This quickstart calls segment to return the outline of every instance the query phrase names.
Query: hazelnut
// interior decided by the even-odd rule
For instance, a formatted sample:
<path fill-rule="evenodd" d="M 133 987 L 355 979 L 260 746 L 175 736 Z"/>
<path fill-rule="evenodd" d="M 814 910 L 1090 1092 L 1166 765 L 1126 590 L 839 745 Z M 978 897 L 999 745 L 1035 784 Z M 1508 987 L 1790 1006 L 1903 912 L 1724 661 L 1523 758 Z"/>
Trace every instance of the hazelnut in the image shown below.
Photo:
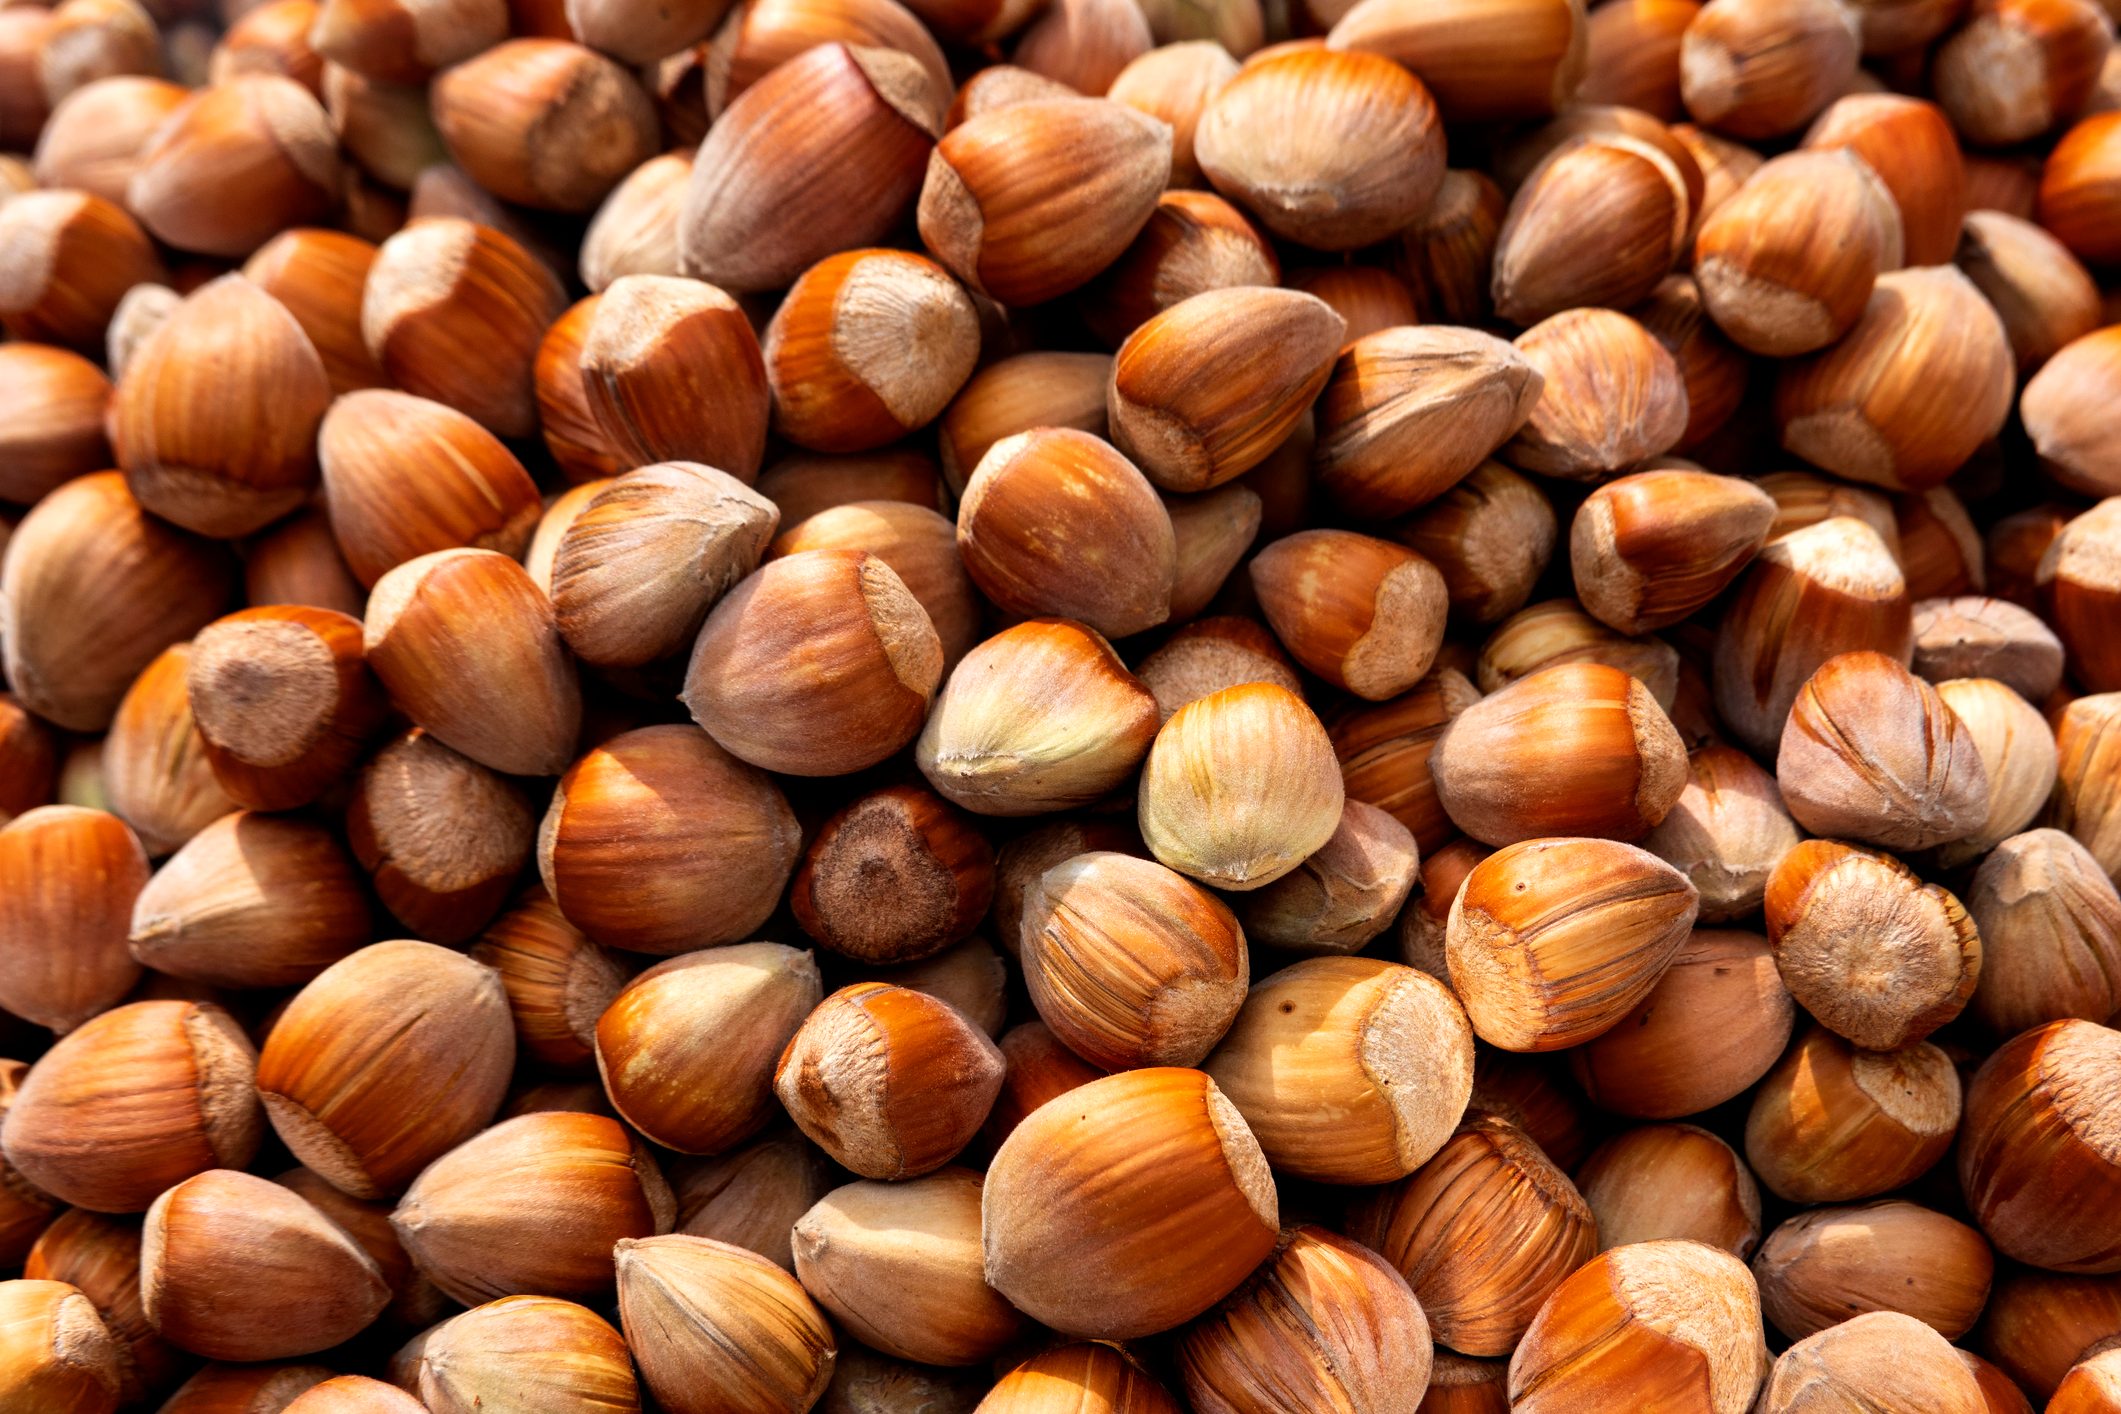
<path fill-rule="evenodd" d="M 1671 811 L 1642 841 L 1643 847 L 1677 868 L 1694 884 L 1700 899 L 1699 918 L 1706 923 L 1724 923 L 1758 910 L 1774 869 L 1798 842 L 1798 833 L 1785 808 L 1774 777 L 1739 750 L 1726 746 L 1707 746 L 1689 755 L 1687 781 Z"/>
<path fill-rule="evenodd" d="M 1004 1375 L 980 1404 L 986 1414 L 1100 1414 L 1180 1414 L 1181 1407 L 1122 1346 L 1101 1341 L 1062 1345 L 1033 1356 Z"/>
<path fill-rule="evenodd" d="M 1409 829 L 1423 853 L 1435 850 L 1456 834 L 1456 827 L 1438 800 L 1431 769 L 1437 742 L 1453 720 L 1481 697 L 1461 673 L 1449 668 L 1439 668 L 1394 700 L 1336 716 L 1330 728 L 1330 740 L 1341 767 L 1346 799 L 1360 800 L 1385 810 Z"/>
<path fill-rule="evenodd" d="M 1776 970 L 1777 956 L 1766 939 L 1749 932 L 1699 929 L 1678 949 L 1666 971 L 1631 1014 L 1602 1035 L 1568 1052 L 1574 1070 L 1587 1095 L 1603 1109 L 1639 1118 L 1666 1119 L 1701 1113 L 1745 1092 L 1780 1058 L 1790 1035 L 1795 1007 Z"/>
<path fill-rule="evenodd" d="M 1356 338 L 1341 353 L 1320 399 L 1320 441 L 1315 457 L 1316 475 L 1337 501 L 1355 513 L 1394 515 L 1435 501 L 1482 467 L 1483 460 L 1522 427 L 1540 398 L 1545 378 L 1516 348 L 1477 330 L 1426 327 L 1386 329 Z"/>
<path fill-rule="evenodd" d="M 538 869 L 547 891 L 565 919 L 603 945 L 664 956 L 748 939 L 772 913 L 796 864 L 801 830 L 783 794 L 765 773 L 733 758 L 694 726 L 662 725 L 621 733 L 581 757 L 560 780 L 537 837 Z"/>
<path fill-rule="evenodd" d="M 719 1157 L 682 1161 L 671 1166 L 669 1174 L 677 1205 L 676 1233 L 712 1239 L 759 1253 L 791 1273 L 795 1270 L 792 1243 L 793 1224 L 835 1186 L 834 1168 L 817 1148 L 793 1129 L 777 1131 Z"/>
<path fill-rule="evenodd" d="M 1249 937 L 1259 943 L 1301 953 L 1350 953 L 1358 951 L 1392 924 L 1416 880 L 1419 855 L 1411 832 L 1393 816 L 1376 806 L 1349 799 L 1333 836 L 1293 872 L 1241 899 L 1242 917 Z"/>
<path fill-rule="evenodd" d="M 1833 0 L 1710 0 L 1687 28 L 1680 51 L 1681 92 L 1689 114 L 1695 121 L 1739 140 L 1754 141 L 1796 133 L 1845 90 L 1858 71 L 1859 37 L 1854 12 Z"/>
<path fill-rule="evenodd" d="M 381 244 L 365 286 L 361 315 L 363 339 L 383 372 L 403 392 L 454 407 L 501 437 L 524 437 L 537 430 L 534 365 L 545 332 L 567 309 L 563 291 L 551 271 L 517 240 L 498 230 L 453 215 L 416 220 Z"/>
<path fill-rule="evenodd" d="M 1088 805 L 1125 785 L 1157 734 L 1157 700 L 1094 629 L 1065 619 L 1035 619 L 1003 631 L 970 651 L 952 671 L 920 736 L 914 757 L 934 789 L 954 804 L 983 815 L 1023 816 Z M 1006 946 L 1014 943 L 1014 928 L 1000 929 Z"/>
<path fill-rule="evenodd" d="M 1600 1253 L 1642 1242 L 1669 1240 L 1697 1241 L 1745 1260 L 1760 1239 L 1760 1195 L 1750 1170 L 1726 1142 L 1705 1130 L 1687 1124 L 1655 1124 L 1626 1130 L 1601 1145 L 1577 1172 L 1578 1185 L 1596 1220 Z"/>
<path fill-rule="evenodd" d="M 6 1112 L 4 1139 L 7 1163 L 25 1180 L 60 1199 L 103 1212 L 140 1212 L 171 1184 L 209 1168 L 247 1164 L 256 1150 L 260 1126 L 249 1084 L 256 1061 L 251 1046 L 227 1014 L 211 1004 L 156 1001 L 135 1003 L 105 1013 L 63 1038 L 32 1067 Z"/>
<path fill-rule="evenodd" d="M 1469 1113 L 1498 1117 L 1520 1128 L 1565 1172 L 1580 1166 L 1591 1150 L 1593 1113 L 1572 1087 L 1561 1082 L 1559 1064 L 1539 1061 L 1531 1056 L 1484 1048 L 1476 1056 L 1473 1094 L 1469 1102 Z"/>
<path fill-rule="evenodd" d="M 1903 1186 L 1929 1170 L 1950 1146 L 1961 1112 L 1960 1081 L 1947 1055 L 1924 1041 L 1888 1053 L 1858 1050 L 1823 1026 L 1806 1031 L 1756 1089 L 1746 1125 L 1744 1152 L 1759 1180 L 1776 1195 L 1794 1203 L 1838 1202 L 1873 1196 Z"/>
<path fill-rule="evenodd" d="M 1466 877 L 1448 918 L 1446 948 L 1453 985 L 1480 1037 L 1510 1050 L 1552 1050 L 1578 1044 L 1611 1029 L 1648 994 L 1687 937 L 1697 910 L 1693 887 L 1671 866 L 1635 846 L 1599 839 L 1535 839 L 1511 845 L 1475 866 Z"/>
<path fill-rule="evenodd" d="M 602 485 L 561 533 L 553 558 L 550 595 L 559 632 L 578 659 L 598 667 L 641 667 L 689 648 L 714 601 L 755 569 L 780 519 L 776 506 L 733 475 L 696 462 L 672 461 L 625 472 Z"/>
<path fill-rule="evenodd" d="M 576 669 L 558 632 L 551 603 L 517 562 L 491 550 L 451 549 L 424 555 L 395 567 L 378 580 L 367 604 L 364 633 L 367 664 L 400 710 L 446 746 L 495 771 L 532 776 L 555 776 L 565 767 L 578 732 L 581 708 Z"/>
<path fill-rule="evenodd" d="M 197 723 L 199 752 L 217 784 L 216 795 L 252 810 L 287 810 L 309 804 L 348 778 L 387 713 L 387 701 L 365 664 L 361 621 L 336 610 L 287 604 L 242 610 L 202 629 L 185 657 L 184 678 L 190 713 Z"/>
<path fill-rule="evenodd" d="M 1949 1414 L 1985 1414 L 1988 1404 L 1970 1370 L 1943 1338 L 1914 1318 L 1894 1312 L 1872 1312 L 1850 1319 L 1798 1342 L 1776 1360 L 1757 1408 L 1768 1414 L 1795 1414 L 1799 1411 L 1855 1411 L 1908 1404 Z"/>
<path fill-rule="evenodd" d="M 1189 1327 L 1180 1342 L 1177 1361 L 1193 1407 L 1219 1414 L 1262 1414 L 1291 1406 L 1376 1411 L 1415 1408 L 1428 1386 L 1432 1356 L 1428 1320 L 1401 1275 L 1375 1253 L 1323 1228 L 1306 1225 L 1285 1231 L 1275 1254 L 1261 1271 L 1212 1312 Z"/>
<path fill-rule="evenodd" d="M 1316 530 L 1285 537 L 1262 550 L 1251 562 L 1252 584 L 1276 633 L 1300 662 L 1334 684 L 1374 701 L 1396 696 L 1427 673 L 1443 632 L 1446 602 L 1442 576 L 1422 556 L 1393 543 L 1344 531 Z"/>
<path fill-rule="evenodd" d="M 664 462 L 699 462 L 747 483 L 755 478 L 761 461 L 769 417 L 769 376 L 757 337 L 733 296 L 701 280 L 659 275 L 627 275 L 602 292 L 584 333 L 578 364 L 588 409 L 622 469 Z"/>
<path fill-rule="evenodd" d="M 1473 1036 L 1462 1011 L 1441 982 L 1410 968 L 1366 958 L 1317 958 L 1301 961 L 1260 981 L 1203 1067 L 1244 1118 L 1279 1173 L 1333 1183 L 1356 1184 L 1390 1182 L 1414 1171 L 1442 1149 L 1464 1112 L 1472 1086 Z"/>
<path fill-rule="evenodd" d="M 1693 216 L 1688 177 L 1662 145 L 1622 132 L 1586 131 L 1555 148 L 1527 174 L 1513 199 L 1497 240 L 1492 294 L 1498 316 L 1528 326 L 1581 306 L 1629 307 L 1650 295 L 1684 252 Z"/>
<path fill-rule="evenodd" d="M 336 400 L 322 422 L 318 443 L 331 529 L 343 558 L 364 587 L 372 589 L 389 570 L 425 554 L 458 547 L 493 550 L 515 558 L 522 553 L 541 510 L 536 487 L 518 459 L 493 433 L 453 407 L 386 388 L 352 392 Z"/>
<path fill-rule="evenodd" d="M 23 1414 L 108 1414 L 117 1409 L 120 1395 L 119 1346 L 87 1297 L 70 1285 L 60 1281 L 14 1280 L 0 1282 L 0 1330 L 6 1333 L 0 1345 L 0 1400 Z"/>
<path fill-rule="evenodd" d="M 1743 577 L 1717 635 L 1713 671 L 1715 703 L 1718 714 L 1743 744 L 1763 754 L 1780 742 L 1794 702 L 1816 670 L 1838 654 L 1870 649 L 1904 664 L 1912 652 L 1911 617 L 1904 576 L 1884 541 L 1860 520 L 1837 516 L 1772 538 Z"/>
<path fill-rule="evenodd" d="M 1880 274 L 1861 318 L 1840 342 L 1781 368 L 1773 408 L 1784 447 L 1815 465 L 1853 480 L 1894 489 L 1921 490 L 1940 483 L 2001 427 L 2008 414 L 2015 365 L 2001 321 L 1975 285 L 1954 267 L 1927 267 Z"/>
<path fill-rule="evenodd" d="M 342 150 L 360 168 L 348 189 L 349 222 L 360 204 L 359 192 L 375 193 L 377 187 L 410 192 L 430 165 L 447 165 L 447 152 L 435 127 L 425 85 L 382 83 L 332 61 L 322 62 L 321 96 Z M 394 230 L 405 209 L 377 203 L 385 213 L 375 234 Z M 362 182 L 362 177 L 373 179 L 374 187 Z"/>
<path fill-rule="evenodd" d="M 162 264 L 149 237 L 120 205 L 84 191 L 30 192 L 8 202 L 0 219 L 0 259 L 7 273 L 0 277 L 0 322 L 14 339 L 100 352 L 106 328 L 122 297 L 133 285 L 164 280 Z"/>
<path fill-rule="evenodd" d="M 287 1004 L 268 1035 L 257 1062 L 257 1090 L 277 1133 L 299 1161 L 351 1196 L 373 1199 L 400 1192 L 428 1163 L 487 1125 L 502 1101 L 514 1059 L 514 1036 L 504 989 L 494 971 L 433 944 L 393 940 L 366 947 L 326 969 Z"/>
<path fill-rule="evenodd" d="M 1995 1365 L 1968 1351 L 1959 1350 L 1959 1357 L 1973 1375 L 1986 1403 L 1987 1414 L 2033 1414 L 2032 1408 L 2017 1385 Z"/>
<path fill-rule="evenodd" d="M 138 839 L 122 820 L 104 811 L 54 804 L 29 810 L 0 828 L 0 1005 L 18 1016 L 64 1036 L 119 1002 L 140 978 L 140 967 L 124 946 L 134 901 L 148 882 L 148 864 Z"/>
<path fill-rule="evenodd" d="M 52 800 L 57 778 L 58 746 L 55 733 L 10 694 L 0 694 L 0 767 L 4 767 L 4 777 L 0 777 L 0 827 L 16 817 Z"/>
<path fill-rule="evenodd" d="M 2060 639 L 2029 610 L 2000 598 L 1964 596 L 1923 600 L 1913 608 L 1915 650 L 1912 665 L 1914 672 L 1935 684 L 1961 678 L 1993 678 L 2011 687 L 2028 702 L 2041 703 L 2060 685 L 2065 655 Z"/>
<path fill-rule="evenodd" d="M 1518 1343 L 1551 1291 L 1596 1253 L 1597 1235 L 1593 1214 L 1573 1185 L 1518 1127 L 1490 1115 L 1470 1117 L 1428 1162 L 1405 1179 L 1363 1198 L 1349 1219 L 1349 1234 L 1377 1251 L 1406 1277 L 1426 1314 L 1436 1341 L 1468 1355 L 1503 1355 Z"/>
<path fill-rule="evenodd" d="M 499 909 L 529 857 L 534 828 L 530 805 L 514 783 L 450 749 L 416 728 L 373 754 L 354 786 L 354 798 L 346 811 L 346 841 L 375 884 L 375 894 L 410 933 L 437 943 L 464 943 L 479 933 Z"/>
<path fill-rule="evenodd" d="M 299 986 L 368 943 L 373 935 L 370 909 L 359 871 L 331 831 L 302 817 L 241 811 L 222 816 L 182 846 L 140 890 L 131 910 L 129 940 L 133 957 L 160 974 L 237 988 Z"/>
<path fill-rule="evenodd" d="M 969 296 L 940 266 L 920 256 L 898 251 L 862 250 L 831 256 L 807 270 L 787 293 L 766 332 L 764 358 L 771 389 L 774 427 L 787 440 L 820 452 L 856 452 L 883 446 L 929 424 L 944 410 L 974 370 L 980 347 L 978 315 Z"/>
<path fill-rule="evenodd" d="M 782 288 L 827 254 L 876 244 L 900 220 L 913 200 L 936 137 L 946 97 L 919 59 L 895 50 L 826 42 L 781 65 L 744 91 L 719 117 L 696 157 L 678 229 L 682 272 L 735 292 Z"/>
<path fill-rule="evenodd" d="M 691 652 L 683 698 L 693 717 L 727 752 L 761 769 L 797 775 L 840 775 L 875 765 L 914 740 L 942 674 L 941 640 L 921 605 L 881 557 L 857 550 L 814 550 L 770 561 L 723 596 L 710 613 Z M 799 647 L 805 671 L 793 675 L 786 664 Z"/>
<path fill-rule="evenodd" d="M 990 601 L 1007 613 L 1075 618 L 1109 637 L 1120 638 L 1154 626 L 1167 618 L 1178 567 L 1172 519 L 1150 483 L 1127 457 L 1096 437 L 1070 429 L 1043 428 L 996 442 L 981 460 L 966 488 L 958 512 L 957 544 L 966 571 Z M 1080 512 L 1057 520 L 1056 508 L 1066 505 Z"/>
<path fill-rule="evenodd" d="M 1553 1291 L 1510 1360 L 1510 1408 L 1528 1414 L 1591 1407 L 1667 1389 L 1713 1414 L 1742 1414 L 1750 1408 L 1767 1362 L 1757 1292 L 1744 1264 L 1728 1253 L 1694 1242 L 1654 1241 L 1616 1248 L 1586 1263 Z"/>
<path fill-rule="evenodd" d="M 2057 473 L 2097 476 L 2074 452 L 2079 439 L 2097 439 L 2102 429 L 2076 422 L 2074 405 L 2086 389 L 2106 376 L 2100 355 L 2113 341 L 2083 342 L 2101 323 L 2096 288 L 2088 271 L 2061 242 L 2032 222 L 1999 211 L 1969 211 L 1954 260 L 1995 308 L 2001 318 L 2021 376 L 2035 375 L 2067 347 L 2078 349 L 2070 363 L 2043 382 L 2031 405 L 2021 400 L 2029 424 L 2038 423 L 2034 443 Z"/>
<path fill-rule="evenodd" d="M 1641 634 L 1679 622 L 1714 599 L 1744 568 L 1763 545 L 1774 514 L 1774 501 L 1750 483 L 1700 472 L 1673 470 L 1637 473 L 1602 485 L 1588 497 L 1571 522 L 1571 563 L 1578 596 L 1590 612 L 1622 634 Z"/>
<path fill-rule="evenodd" d="M 340 1191 L 309 1169 L 297 1167 L 277 1176 L 273 1182 L 301 1196 L 352 1237 L 373 1260 L 393 1294 L 379 1322 L 387 1329 L 427 1327 L 439 1319 L 452 1303 L 416 1266 L 391 1225 L 389 1204 L 356 1199 Z"/>
<path fill-rule="evenodd" d="M 2073 1017 L 2101 1022 L 2121 1010 L 2121 899 L 2103 869 L 2082 844 L 2058 830 L 2042 828 L 2001 841 L 1980 865 L 1966 893 L 1966 907 L 1982 939 L 1982 968 L 1969 1010 L 1994 1034 L 2012 1036 L 2047 1022 Z"/>
<path fill-rule="evenodd" d="M 596 1056 L 600 1075 L 619 1115 L 655 1142 L 684 1153 L 719 1153 L 756 1134 L 772 1117 L 775 1060 L 820 999 L 821 987 L 811 954 L 773 943 L 747 943 L 692 951 L 648 969 L 621 991 L 596 1022 Z"/>
<path fill-rule="evenodd" d="M 840 1164 L 865 1177 L 887 1179 L 915 1177 L 946 1165 L 978 1131 L 1000 1086 L 1003 1060 L 991 1041 L 947 1003 L 907 988 L 862 982 L 836 992 L 819 1004 L 788 1042 L 773 1076 L 773 1089 L 799 1128 Z"/>
<path fill-rule="evenodd" d="M 1791 814 L 1802 827 L 1821 835 L 1844 836 L 1895 849 L 1919 849 L 1969 838 L 1982 827 L 1992 786 L 1973 733 L 1934 688 L 1882 653 L 1866 651 L 1841 654 L 1822 663 L 1799 691 L 1783 730 L 1775 775 Z"/>
<path fill-rule="evenodd" d="M 1210 182 L 1242 205 L 1278 236 L 1315 248 L 1345 250 L 1372 244 L 1397 233 L 1419 217 L 1437 191 L 1445 166 L 1443 131 L 1430 90 L 1407 69 L 1377 54 L 1312 48 L 1289 50 L 1256 58 L 1216 90 L 1200 116 L 1193 143 L 1196 160 Z"/>
<path fill-rule="evenodd" d="M 658 140 L 653 106 L 633 75 L 615 61 L 581 45 L 547 37 L 514 38 L 487 48 L 437 75 L 429 91 L 434 124 L 454 161 L 484 189 L 503 200 L 538 209 L 581 213 L 594 207 L 623 176 L 654 153 Z M 581 26 L 581 37 L 639 64 L 685 45 L 641 49 L 648 24 L 629 25 L 623 46 L 593 26 Z M 590 7 L 579 3 L 568 7 L 577 14 Z"/>
<path fill-rule="evenodd" d="M 794 877 L 789 902 L 798 925 L 827 948 L 871 965 L 906 963 L 930 956 L 968 936 L 986 912 L 993 894 L 994 851 L 972 820 L 931 791 L 910 785 L 890 787 L 852 800 L 818 828 Z"/>
<path fill-rule="evenodd" d="M 1122 254 L 1149 219 L 1170 174 L 1172 131 L 1162 120 L 1106 99 L 1053 98 L 992 110 L 953 129 L 936 145 L 920 195 L 918 222 L 923 242 L 937 259 L 968 286 L 1006 305 L 1027 306 L 1045 302 L 1085 284 Z M 1027 184 L 1017 175 L 1025 171 L 1074 174 Z"/>
<path fill-rule="evenodd" d="M 979 1245 L 982 1179 L 970 1170 L 952 1167 L 900 1183 L 856 1182 L 827 1193 L 793 1224 L 794 1272 L 812 1297 L 861 1343 L 886 1354 L 926 1365 L 967 1366 L 988 1362 L 1023 1331 L 1023 1317 L 984 1282 Z"/>
<path fill-rule="evenodd" d="M 1877 275 L 1898 265 L 1901 245 L 1899 213 L 1874 172 L 1860 157 L 1841 150 L 1801 150 L 1770 161 L 1702 226 L 1694 250 L 1696 277 L 1710 315 L 1734 342 L 1754 353 L 1785 358 L 1822 349 L 1849 331 L 1863 314 Z"/>
<path fill-rule="evenodd" d="M 1203 883 L 1239 892 L 1262 887 L 1290 872 L 1332 837 L 1342 812 L 1344 789 L 1324 726 L 1298 696 L 1272 683 L 1251 683 L 1224 689 L 1181 708 L 1159 730 L 1143 766 L 1137 813 L 1143 839 L 1159 861 Z"/>
<path fill-rule="evenodd" d="M 1161 489 L 1176 492 L 1205 491 L 1259 465 L 1284 441 L 1327 380 L 1347 328 L 1344 319 L 1323 301 L 1298 291 L 1246 286 L 1198 293 L 1151 317 L 1128 336 L 1113 359 L 1106 409 L 1113 441 Z"/>
<path fill-rule="evenodd" d="M 1769 1234 L 1752 1262 L 1766 1316 L 1784 1334 L 1800 1340 L 1866 1311 L 1895 1311 L 1914 1317 L 1954 1341 L 1972 1328 L 1986 1299 L 1995 1263 L 1987 1244 L 1974 1228 L 1915 1204 L 1896 1200 L 1842 1208 L 1815 1208 L 1791 1217 Z"/>
<path fill-rule="evenodd" d="M 148 1211 L 143 1234 L 141 1288 L 144 1313 L 166 1340 L 207 1358 L 240 1361 L 286 1358 L 331 1348 L 369 1326 L 391 1295 L 374 1261 L 347 1233 L 299 1195 L 263 1178 L 227 1169 L 209 1169 L 166 1190 Z"/>
<path fill-rule="evenodd" d="M 418 1268 L 448 1296 L 472 1305 L 509 1295 L 538 1294 L 591 1298 L 610 1290 L 614 1275 L 609 1252 L 615 1242 L 668 1232 L 676 1217 L 673 1197 L 653 1159 L 620 1123 L 599 1115 L 549 1112 L 522 1115 L 485 1130 L 437 1159 L 423 1171 L 391 1214 L 391 1225 Z"/>
<path fill-rule="evenodd" d="M 1777 967 L 1795 999 L 1824 1024 L 1863 1048 L 1884 1051 L 1917 1042 L 1957 1015 L 1975 989 L 1983 950 L 1979 933 L 1957 898 L 1936 885 L 1927 884 L 1893 857 L 1826 840 L 1808 840 L 1788 852 L 1769 880 L 1763 907 Z"/>
<path fill-rule="evenodd" d="M 1383 54 L 1420 73 L 1447 122 L 1458 123 L 1547 116 L 1570 102 L 1585 71 L 1587 23 L 1583 7 L 1568 0 L 1510 0 L 1502 4 L 1459 0 L 1438 6 L 1417 0 L 1362 0 L 1339 15 L 1328 36 L 1328 47 Z"/>
<path fill-rule="evenodd" d="M 1625 839 L 1641 838 L 1668 814 L 1683 790 L 1687 776 L 1685 752 L 1676 731 L 1642 682 L 1617 668 L 1594 663 L 1571 663 L 1542 669 L 1465 708 L 1442 734 L 1430 764 L 1440 802 L 1458 827 L 1483 842 L 1500 846 L 1540 836 L 1587 834 Z"/>
<path fill-rule="evenodd" d="M 2103 1217 L 2121 1180 L 2121 1154 L 2112 1140 L 2111 1115 L 2100 1102 L 2121 1062 L 2121 1035 L 2097 1023 L 2072 1019 L 2053 1022 L 2017 1036 L 1989 1057 L 1967 1088 L 1965 1130 L 1958 1156 L 1960 1181 L 1983 1232 L 2006 1256 L 2051 1270 L 2095 1274 L 2121 1271 L 2121 1250 Z"/>
<path fill-rule="evenodd" d="M 248 75 L 200 89 L 145 140 L 126 190 L 125 205 L 155 237 L 181 250 L 230 259 L 245 257 L 286 228 L 316 224 L 334 209 L 341 182 L 341 165 L 326 111 L 311 92 L 295 81 L 274 75 Z M 242 201 L 225 200 L 226 192 L 241 190 Z"/>
<path fill-rule="evenodd" d="M 2044 135 L 2084 111 L 2113 42 L 2113 26 L 2101 6 L 2070 0 L 1991 0 L 1975 8 L 1966 23 L 1937 47 L 1929 80 L 1936 98 L 1962 139 L 1980 147 L 2005 147 Z"/>
<path fill-rule="evenodd" d="M 1244 936 L 1229 908 L 1207 890 L 1159 864 L 1120 853 L 1086 853 L 1052 866 L 1025 892 L 1020 939 L 1024 978 L 1035 1008 L 1057 1037 L 1093 1065 L 1106 1070 L 1199 1063 L 1229 1027 L 1245 997 L 1250 970 Z"/>
<path fill-rule="evenodd" d="M 476 1414 L 513 1405 L 531 1411 L 605 1407 L 628 1414 L 640 1405 L 629 1349 L 616 1330 L 590 1310 L 567 1301 L 540 1296 L 515 1296 L 482 1305 L 455 1317 L 427 1333 L 412 1363 L 419 1399 L 435 1414 Z"/>
<path fill-rule="evenodd" d="M 1068 428 L 1103 438 L 1107 431 L 1107 392 L 1113 360 L 1105 354 L 1036 351 L 1001 359 L 976 372 L 965 384 L 938 423 L 941 471 L 952 492 L 961 496 L 974 470 L 996 442 L 1038 428 Z"/>
<path fill-rule="evenodd" d="M 1204 1073 L 1179 1068 L 1148 1068 L 1097 1079 L 1030 1113 L 1000 1147 L 987 1174 L 982 1213 L 986 1280 L 1012 1304 L 1043 1324 L 1067 1333 L 1121 1339 L 1166 1330 L 1200 1315 L 1226 1296 L 1274 1250 L 1279 1229 L 1273 1174 L 1241 1115 Z"/>
<path fill-rule="evenodd" d="M 632 1354 L 657 1401 L 672 1414 L 797 1414 L 814 1404 L 830 1380 L 836 1354 L 834 1331 L 795 1278 L 758 1255 L 705 1238 L 672 1235 L 616 1244 L 620 1316 Z"/>
<path fill-rule="evenodd" d="M 1594 480 L 1670 450 L 1685 431 L 1688 417 L 1686 389 L 1672 355 L 1645 328 L 1627 315 L 1604 309 L 1570 309 L 1539 322 L 1515 339 L 1516 350 L 1543 379 L 1542 389 L 1528 419 L 1501 452 L 1503 459 L 1522 470 L 1574 480 Z"/>

